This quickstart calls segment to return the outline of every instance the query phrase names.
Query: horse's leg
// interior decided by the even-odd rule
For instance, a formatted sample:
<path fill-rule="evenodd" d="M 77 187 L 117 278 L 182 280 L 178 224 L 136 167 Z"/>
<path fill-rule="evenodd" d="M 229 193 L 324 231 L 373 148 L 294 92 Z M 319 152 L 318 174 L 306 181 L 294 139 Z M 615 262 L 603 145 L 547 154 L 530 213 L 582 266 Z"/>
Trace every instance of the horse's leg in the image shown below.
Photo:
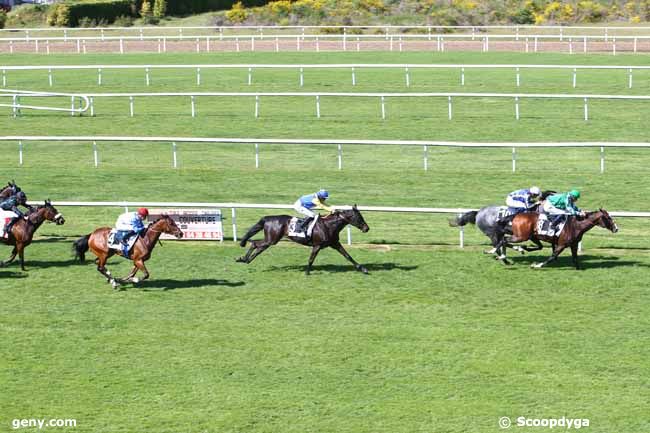
<path fill-rule="evenodd" d="M 144 275 L 141 281 L 143 281 L 149 278 L 150 276 L 149 272 L 144 263 L 144 260 L 140 259 L 135 262 L 135 264 L 138 269 L 142 271 Z M 136 283 L 139 281 L 135 278 L 133 278 L 133 282 Z"/>
<path fill-rule="evenodd" d="M 136 265 L 134 265 L 134 266 L 129 274 L 125 277 L 119 280 L 121 282 L 128 282 L 132 280 L 130 279 L 133 279 L 138 270 L 138 266 Z M 139 281 L 135 281 L 133 282 L 137 282 Z"/>
<path fill-rule="evenodd" d="M 529 252 L 541 250 L 543 249 L 543 246 L 539 240 L 535 238 L 529 240 L 534 243 L 537 246 L 533 247 L 525 246 L 521 247 L 526 251 Z"/>
<path fill-rule="evenodd" d="M 578 242 L 574 243 L 570 246 L 572 255 L 572 258 L 573 264 L 576 270 L 577 270 L 581 269 L 579 264 L 578 257 Z"/>
<path fill-rule="evenodd" d="M 7 261 L 3 262 L 0 261 L 0 267 L 2 267 L 9 264 L 13 262 L 17 254 L 17 249 L 14 245 L 11 255 Z"/>
<path fill-rule="evenodd" d="M 356 262 L 343 247 L 339 242 L 336 243 L 331 246 L 334 248 L 349 261 L 354 265 L 356 270 L 365 273 L 363 274 L 368 274 L 368 269 Z"/>
<path fill-rule="evenodd" d="M 243 257 L 241 261 L 245 263 L 250 263 L 259 255 L 267 249 L 274 244 L 264 241 L 253 241 L 251 249 L 247 252 L 246 256 Z"/>
<path fill-rule="evenodd" d="M 312 265 L 315 260 L 315 259 L 322 247 L 320 246 L 313 246 L 312 249 L 307 267 L 305 273 L 307 275 L 309 275 L 311 270 Z"/>
<path fill-rule="evenodd" d="M 559 246 L 559 245 L 554 248 L 552 255 L 549 258 L 543 262 L 539 263 L 534 263 L 530 266 L 533 268 L 541 268 L 548 264 L 549 263 L 557 259 L 557 258 L 566 247 L 566 245 Z"/>
<path fill-rule="evenodd" d="M 97 266 L 97 270 L 106 278 L 108 283 L 110 283 L 113 289 L 118 289 L 119 284 L 106 267 L 106 263 L 109 257 L 109 254 L 103 253 L 98 253 Z"/>
<path fill-rule="evenodd" d="M 25 247 L 22 243 L 18 243 L 17 242 L 16 247 L 20 261 L 21 271 L 26 271 L 24 260 L 24 251 Z"/>
<path fill-rule="evenodd" d="M 250 244 L 251 244 L 245 255 L 240 257 L 236 259 L 236 262 L 247 263 L 249 263 L 249 259 L 252 253 L 256 248 L 255 245 L 255 241 L 251 241 Z"/>

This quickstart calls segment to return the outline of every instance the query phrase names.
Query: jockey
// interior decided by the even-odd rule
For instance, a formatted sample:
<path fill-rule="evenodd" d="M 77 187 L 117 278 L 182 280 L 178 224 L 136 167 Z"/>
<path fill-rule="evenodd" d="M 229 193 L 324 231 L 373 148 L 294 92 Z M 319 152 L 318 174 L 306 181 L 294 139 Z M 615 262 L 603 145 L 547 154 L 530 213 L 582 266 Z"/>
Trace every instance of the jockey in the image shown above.
<path fill-rule="evenodd" d="M 537 186 L 533 186 L 528 189 L 523 189 L 511 192 L 506 198 L 506 203 L 508 207 L 515 209 L 515 213 L 525 212 L 525 211 L 529 210 L 538 204 L 541 195 L 541 191 Z"/>
<path fill-rule="evenodd" d="M 147 218 L 149 213 L 147 208 L 140 208 L 135 212 L 127 212 L 120 215 L 116 223 L 116 228 L 117 232 L 116 236 L 116 240 L 122 242 L 126 250 L 128 239 L 135 234 L 140 235 L 145 230 L 145 226 L 143 220 Z"/>
<path fill-rule="evenodd" d="M 586 214 L 578 208 L 575 203 L 580 197 L 580 190 L 574 189 L 567 193 L 561 194 L 554 194 L 548 197 L 544 203 L 543 209 L 545 213 L 554 217 L 552 223 L 555 225 L 563 219 L 565 215 L 578 215 L 583 216 Z"/>
<path fill-rule="evenodd" d="M 313 218 L 313 220 L 310 224 L 307 231 L 307 236 L 310 237 L 314 227 L 319 217 L 319 214 L 312 211 L 312 209 L 323 209 L 331 213 L 331 212 L 335 211 L 324 202 L 329 198 L 329 194 L 327 190 L 322 189 L 315 193 L 302 196 L 294 203 L 294 209 L 298 212 L 308 217 Z"/>
<path fill-rule="evenodd" d="M 27 204 L 27 198 L 24 192 L 19 190 L 17 193 L 11 196 L 0 203 L 0 209 L 7 211 L 13 212 L 17 215 L 5 226 L 5 233 L 9 233 L 14 223 L 20 218 L 24 216 L 23 212 L 18 208 L 19 205 L 25 207 L 31 211 L 34 208 Z"/>

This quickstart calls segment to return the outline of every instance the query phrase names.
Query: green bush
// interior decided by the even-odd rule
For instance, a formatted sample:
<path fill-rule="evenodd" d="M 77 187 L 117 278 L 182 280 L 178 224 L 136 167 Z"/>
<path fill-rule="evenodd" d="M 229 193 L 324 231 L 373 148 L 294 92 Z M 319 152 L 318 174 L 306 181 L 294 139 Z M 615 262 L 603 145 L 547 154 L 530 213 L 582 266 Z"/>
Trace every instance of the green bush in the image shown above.
<path fill-rule="evenodd" d="M 0 29 L 4 27 L 7 20 L 7 14 L 4 9 L 0 9 Z"/>
<path fill-rule="evenodd" d="M 82 19 L 86 18 L 97 22 L 112 23 L 120 16 L 133 16 L 135 12 L 133 0 L 99 0 L 101 1 L 68 3 L 64 4 L 70 9 L 69 18 L 69 25 L 73 27 L 79 26 Z M 56 6 L 61 6 L 61 3 Z"/>

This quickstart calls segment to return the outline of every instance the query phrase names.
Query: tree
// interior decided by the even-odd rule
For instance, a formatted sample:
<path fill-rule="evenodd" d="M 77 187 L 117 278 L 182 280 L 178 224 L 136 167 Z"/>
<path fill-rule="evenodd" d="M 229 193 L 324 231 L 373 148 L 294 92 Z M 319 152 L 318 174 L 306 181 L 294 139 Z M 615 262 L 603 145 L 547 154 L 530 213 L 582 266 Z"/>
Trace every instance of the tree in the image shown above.
<path fill-rule="evenodd" d="M 141 17 L 143 20 L 144 24 L 153 24 L 157 21 L 156 20 L 153 15 L 151 5 L 149 1 L 145 0 L 142 4 L 140 12 Z"/>
<path fill-rule="evenodd" d="M 7 19 L 7 15 L 4 9 L 0 9 L 0 29 L 4 28 Z"/>
<path fill-rule="evenodd" d="M 167 1 L 165 0 L 155 0 L 153 8 L 153 16 L 159 19 L 162 18 L 166 15 L 167 5 Z"/>

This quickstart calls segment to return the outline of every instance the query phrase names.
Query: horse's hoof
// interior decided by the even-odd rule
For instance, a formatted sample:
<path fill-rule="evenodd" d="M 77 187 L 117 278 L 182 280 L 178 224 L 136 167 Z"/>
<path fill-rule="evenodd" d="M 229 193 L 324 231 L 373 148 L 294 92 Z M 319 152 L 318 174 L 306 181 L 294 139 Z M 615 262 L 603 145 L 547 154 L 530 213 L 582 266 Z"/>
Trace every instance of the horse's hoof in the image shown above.
<path fill-rule="evenodd" d="M 245 259 L 242 257 L 238 257 L 240 258 L 236 258 L 235 261 L 239 263 L 245 263 Z"/>
<path fill-rule="evenodd" d="M 531 268 L 539 269 L 543 267 L 543 263 L 533 263 L 532 265 L 531 263 Z"/>
<path fill-rule="evenodd" d="M 119 284 L 115 279 L 111 279 L 111 281 L 110 282 L 113 289 L 118 289 L 119 285 Z"/>
<path fill-rule="evenodd" d="M 359 269 L 362 273 L 367 274 L 369 273 L 368 269 L 364 267 L 362 267 Z"/>
<path fill-rule="evenodd" d="M 484 249 L 483 254 L 495 254 L 496 252 L 496 248 L 493 248 L 489 250 L 485 250 Z"/>
<path fill-rule="evenodd" d="M 136 284 L 140 282 L 139 278 L 138 277 L 134 277 L 131 279 L 132 283 Z"/>

